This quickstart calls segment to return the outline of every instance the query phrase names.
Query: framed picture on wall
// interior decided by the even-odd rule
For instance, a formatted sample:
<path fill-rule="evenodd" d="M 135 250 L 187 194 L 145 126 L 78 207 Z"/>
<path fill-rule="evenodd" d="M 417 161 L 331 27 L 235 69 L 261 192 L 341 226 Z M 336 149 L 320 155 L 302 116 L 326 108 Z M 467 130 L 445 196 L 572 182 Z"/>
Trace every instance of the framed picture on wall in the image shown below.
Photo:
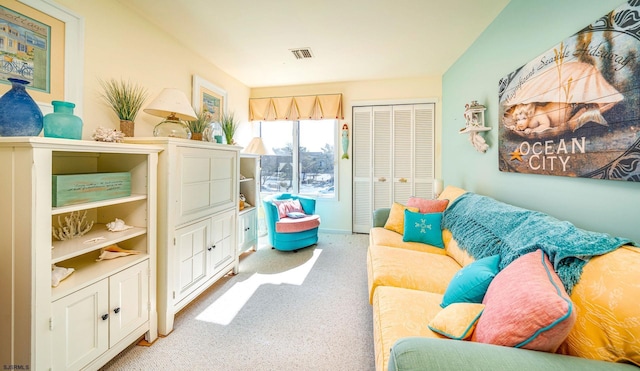
<path fill-rule="evenodd" d="M 213 122 L 219 122 L 226 110 L 227 99 L 227 95 L 226 91 L 197 75 L 193 75 L 193 83 L 192 104 L 197 113 L 204 112 L 210 113 Z"/>
<path fill-rule="evenodd" d="M 83 19 L 54 3 L 43 0 L 5 0 L 0 7 L 0 21 L 4 26 L 0 44 L 0 96 L 12 87 L 7 78 L 18 78 L 29 82 L 27 88 L 30 94 L 39 105 L 44 114 L 53 111 L 50 102 L 54 100 L 63 100 L 75 103 L 80 115 L 82 105 L 83 53 Z"/>

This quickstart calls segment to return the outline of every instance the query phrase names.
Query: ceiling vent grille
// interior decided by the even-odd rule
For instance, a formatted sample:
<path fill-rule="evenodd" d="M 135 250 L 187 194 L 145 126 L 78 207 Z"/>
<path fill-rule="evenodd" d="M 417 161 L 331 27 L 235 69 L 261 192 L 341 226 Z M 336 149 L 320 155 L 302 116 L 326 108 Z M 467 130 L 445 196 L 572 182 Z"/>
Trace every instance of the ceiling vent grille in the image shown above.
<path fill-rule="evenodd" d="M 295 49 L 289 49 L 296 59 L 308 59 L 313 57 L 313 55 L 310 48 L 297 48 Z"/>

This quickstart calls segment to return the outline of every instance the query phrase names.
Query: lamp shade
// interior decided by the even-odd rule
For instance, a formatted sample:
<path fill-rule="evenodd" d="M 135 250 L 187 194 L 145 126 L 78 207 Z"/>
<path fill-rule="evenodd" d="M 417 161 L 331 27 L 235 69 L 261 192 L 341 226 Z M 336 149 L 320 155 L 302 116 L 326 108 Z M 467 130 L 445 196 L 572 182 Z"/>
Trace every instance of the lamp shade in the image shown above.
<path fill-rule="evenodd" d="M 267 151 L 261 138 L 262 137 L 254 137 L 250 142 L 243 152 L 248 154 L 265 155 L 267 154 Z"/>
<path fill-rule="evenodd" d="M 165 88 L 143 111 L 154 116 L 183 120 L 195 120 L 197 119 L 196 115 L 187 98 L 183 92 L 177 89 L 169 88 Z"/>

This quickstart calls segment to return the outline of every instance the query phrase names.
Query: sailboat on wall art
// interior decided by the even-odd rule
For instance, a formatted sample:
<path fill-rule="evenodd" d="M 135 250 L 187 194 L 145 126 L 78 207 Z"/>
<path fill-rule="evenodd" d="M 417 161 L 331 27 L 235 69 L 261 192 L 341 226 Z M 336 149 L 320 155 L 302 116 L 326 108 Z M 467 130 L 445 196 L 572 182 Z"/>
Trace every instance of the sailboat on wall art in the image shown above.
<path fill-rule="evenodd" d="M 499 128 L 499 170 L 509 172 L 633 181 L 640 181 L 640 59 L 640 0 L 629 0 L 627 4 L 622 5 L 503 78 L 499 82 L 500 123 Z"/>

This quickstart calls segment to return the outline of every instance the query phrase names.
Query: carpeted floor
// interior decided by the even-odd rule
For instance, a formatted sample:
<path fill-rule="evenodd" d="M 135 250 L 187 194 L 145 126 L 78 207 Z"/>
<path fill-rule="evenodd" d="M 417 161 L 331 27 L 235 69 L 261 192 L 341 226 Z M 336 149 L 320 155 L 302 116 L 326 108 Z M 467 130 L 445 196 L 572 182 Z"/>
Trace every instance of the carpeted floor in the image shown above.
<path fill-rule="evenodd" d="M 257 251 L 242 254 L 240 264 L 240 273 L 232 277 L 224 277 L 178 314 L 175 321 L 174 331 L 168 336 L 157 340 L 151 347 L 133 346 L 123 352 L 106 365 L 102 370 L 363 370 L 373 370 L 374 363 L 372 315 L 367 296 L 366 254 L 368 235 L 321 234 L 318 245 L 301 250 L 296 253 L 273 250 L 262 241 Z"/>

